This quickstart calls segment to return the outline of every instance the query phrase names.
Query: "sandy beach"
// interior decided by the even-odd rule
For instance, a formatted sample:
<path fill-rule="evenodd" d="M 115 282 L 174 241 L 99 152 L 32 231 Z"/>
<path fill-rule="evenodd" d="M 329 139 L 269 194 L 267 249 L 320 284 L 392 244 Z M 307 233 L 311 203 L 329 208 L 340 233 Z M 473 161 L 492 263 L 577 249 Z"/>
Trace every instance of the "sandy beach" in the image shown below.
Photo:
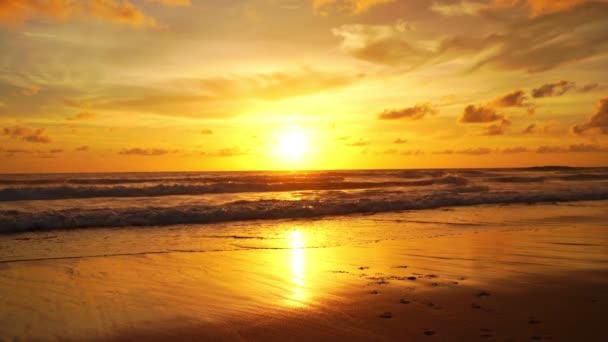
<path fill-rule="evenodd" d="M 0 334 L 3 340 L 74 340 L 117 341 L 166 340 L 331 340 L 554 341 L 603 341 L 605 317 L 608 313 L 608 235 L 606 201 L 550 204 L 464 207 L 318 219 L 141 228 L 99 229 L 29 233 L 0 236 Z"/>

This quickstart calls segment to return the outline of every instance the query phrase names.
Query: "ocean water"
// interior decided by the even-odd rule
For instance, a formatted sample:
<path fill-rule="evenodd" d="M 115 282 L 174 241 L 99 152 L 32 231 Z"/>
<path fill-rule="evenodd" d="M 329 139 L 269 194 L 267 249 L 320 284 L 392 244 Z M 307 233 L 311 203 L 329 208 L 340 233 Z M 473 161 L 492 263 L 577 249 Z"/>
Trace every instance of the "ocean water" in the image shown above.
<path fill-rule="evenodd" d="M 196 172 L 56 174 L 0 175 L 0 233 L 23 232 L 54 229 L 73 229 L 98 227 L 163 226 L 181 224 L 199 224 L 251 220 L 267 220 L 293 218 L 311 218 L 335 215 L 345 215 L 488 204 L 505 204 L 608 200 L 608 168 L 539 167 L 524 169 L 467 169 L 391 170 L 266 172 Z"/>

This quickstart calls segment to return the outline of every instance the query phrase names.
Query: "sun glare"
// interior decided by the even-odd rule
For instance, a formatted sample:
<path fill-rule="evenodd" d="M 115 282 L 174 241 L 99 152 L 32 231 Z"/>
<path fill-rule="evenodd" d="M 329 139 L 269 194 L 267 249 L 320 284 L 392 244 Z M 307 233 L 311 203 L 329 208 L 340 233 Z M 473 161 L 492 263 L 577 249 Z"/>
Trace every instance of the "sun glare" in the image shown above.
<path fill-rule="evenodd" d="M 300 161 L 308 150 L 308 139 L 306 133 L 300 128 L 296 126 L 290 126 L 280 133 L 277 137 L 277 139 L 275 151 L 277 155 L 286 160 L 293 161 Z"/>

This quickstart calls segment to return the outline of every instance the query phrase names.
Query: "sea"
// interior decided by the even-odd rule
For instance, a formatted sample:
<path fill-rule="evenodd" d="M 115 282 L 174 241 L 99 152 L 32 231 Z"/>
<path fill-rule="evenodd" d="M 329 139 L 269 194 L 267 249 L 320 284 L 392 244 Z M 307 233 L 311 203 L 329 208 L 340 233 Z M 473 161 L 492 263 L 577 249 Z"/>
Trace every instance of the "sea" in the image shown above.
<path fill-rule="evenodd" d="M 239 172 L 164 172 L 130 173 L 32 174 L 0 174 L 0 233 L 13 233 L 65 229 L 76 229 L 120 227 L 147 227 L 239 221 L 314 218 L 341 215 L 351 215 L 491 204 L 524 204 L 603 200 L 608 199 L 608 168 L 548 167 L 514 169 L 445 169 L 367 170 Z"/>

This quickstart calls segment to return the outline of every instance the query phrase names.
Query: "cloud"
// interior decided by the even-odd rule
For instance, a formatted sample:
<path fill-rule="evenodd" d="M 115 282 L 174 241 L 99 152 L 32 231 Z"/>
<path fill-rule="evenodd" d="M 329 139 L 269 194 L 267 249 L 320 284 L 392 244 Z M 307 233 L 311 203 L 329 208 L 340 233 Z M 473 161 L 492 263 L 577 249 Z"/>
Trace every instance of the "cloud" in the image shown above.
<path fill-rule="evenodd" d="M 191 5 L 191 0 L 145 0 L 148 2 L 152 3 L 156 3 L 168 6 L 187 6 Z"/>
<path fill-rule="evenodd" d="M 424 153 L 424 151 L 420 150 L 404 150 L 399 153 L 400 155 L 409 156 L 423 155 Z"/>
<path fill-rule="evenodd" d="M 567 10 L 579 5 L 587 3 L 591 3 L 608 2 L 605 0 L 495 0 L 492 4 L 495 8 L 506 7 L 512 7 L 516 6 L 523 7 L 530 11 L 531 15 L 536 16 Z"/>
<path fill-rule="evenodd" d="M 393 2 L 398 0 L 312 0 L 312 5 L 314 12 L 320 15 L 326 15 L 335 12 L 343 12 L 353 14 L 360 14 L 375 6 L 376 6 Z"/>
<path fill-rule="evenodd" d="M 462 114 L 459 119 L 459 123 L 487 123 L 496 121 L 500 120 L 504 120 L 504 115 L 500 114 L 493 108 L 486 106 L 478 105 L 480 106 L 472 105 L 468 105 L 464 110 Z"/>
<path fill-rule="evenodd" d="M 73 116 L 67 117 L 66 116 L 66 120 L 73 121 L 78 121 L 94 119 L 97 115 L 97 114 L 89 112 L 81 112 Z"/>
<path fill-rule="evenodd" d="M 84 152 L 89 151 L 89 146 L 85 145 L 78 147 L 74 150 L 80 152 Z"/>
<path fill-rule="evenodd" d="M 503 96 L 502 96 L 493 101 L 493 104 L 499 107 L 522 107 L 526 105 L 527 95 L 526 97 L 525 91 L 521 90 L 516 90 Z"/>
<path fill-rule="evenodd" d="M 390 120 L 401 119 L 405 118 L 415 120 L 421 119 L 427 115 L 433 115 L 437 113 L 437 112 L 431 105 L 427 103 L 417 104 L 413 107 L 404 108 L 400 109 L 388 109 L 378 114 L 378 118 L 382 120 Z"/>
<path fill-rule="evenodd" d="M 132 148 L 130 149 L 124 149 L 119 152 L 119 154 L 123 155 L 127 155 L 150 156 L 155 156 L 166 155 L 168 154 L 178 152 L 174 150 L 169 150 L 157 148 L 152 148 L 148 149 L 144 148 Z"/>
<path fill-rule="evenodd" d="M 537 125 L 535 124 L 531 124 L 525 128 L 522 132 L 524 134 L 533 134 L 537 132 Z"/>
<path fill-rule="evenodd" d="M 599 145 L 589 144 L 573 144 L 575 145 L 570 145 L 566 147 L 562 146 L 541 146 L 537 148 L 536 152 L 544 154 L 547 153 L 589 153 L 608 152 L 608 147 L 603 147 Z"/>
<path fill-rule="evenodd" d="M 582 153 L 593 152 L 608 152 L 608 147 L 603 147 L 598 145 L 590 144 L 577 144 L 573 145 L 570 145 L 568 149 L 571 152 L 578 152 Z"/>
<path fill-rule="evenodd" d="M 589 131 L 598 131 L 602 134 L 608 134 L 608 97 L 604 97 L 606 98 L 601 99 L 596 111 L 585 123 L 573 126 L 572 130 L 575 134 L 579 135 Z"/>
<path fill-rule="evenodd" d="M 3 129 L 3 134 L 15 139 L 20 139 L 28 142 L 37 143 L 49 143 L 52 141 L 50 137 L 45 134 L 45 128 L 40 128 L 36 129 L 25 126 L 18 125 L 11 127 L 7 127 Z"/>
<path fill-rule="evenodd" d="M 449 150 L 451 149 L 440 151 L 436 151 L 432 153 L 434 154 L 444 154 L 449 155 L 453 154 L 474 155 L 484 155 L 489 154 L 493 152 L 493 150 L 489 148 L 480 147 L 478 148 L 473 148 L 458 150 Z"/>
<path fill-rule="evenodd" d="M 218 150 L 214 155 L 220 157 L 230 157 L 246 155 L 250 152 L 248 150 L 244 150 L 239 147 L 234 147 L 230 148 L 227 148 Z"/>
<path fill-rule="evenodd" d="M 351 143 L 347 144 L 347 146 L 356 147 L 360 147 L 367 146 L 371 144 L 369 141 L 366 141 L 362 139 L 359 139 L 358 141 Z"/>
<path fill-rule="evenodd" d="M 38 94 L 41 89 L 42 88 L 38 85 L 34 84 L 30 85 L 30 86 L 22 88 L 21 93 L 22 95 L 27 96 L 33 96 L 37 94 Z"/>
<path fill-rule="evenodd" d="M 524 134 L 529 134 L 546 133 L 548 132 L 552 125 L 551 123 L 547 123 L 543 126 L 541 127 L 534 123 L 529 125 L 521 132 Z"/>
<path fill-rule="evenodd" d="M 84 101 L 78 99 L 72 98 L 63 98 L 62 101 L 63 104 L 68 107 L 79 108 L 86 108 L 90 106 Z"/>
<path fill-rule="evenodd" d="M 506 131 L 511 124 L 512 123 L 508 120 L 504 119 L 498 124 L 493 124 L 486 127 L 486 131 L 485 131 L 484 135 L 489 136 L 491 136 L 504 135 Z"/>
<path fill-rule="evenodd" d="M 395 140 L 394 139 L 393 144 L 403 144 L 407 143 L 407 140 L 399 138 Z"/>
<path fill-rule="evenodd" d="M 142 11 L 128 0 L 14 0 L 4 0 L 0 2 L 0 25 L 6 25 L 11 26 L 20 25 L 30 20 L 40 18 L 61 21 L 77 18 L 84 18 L 93 17 L 102 20 L 130 25 L 136 27 L 144 27 L 157 26 L 154 19 L 145 15 Z M 169 4 L 174 1 L 157 1 Z"/>
<path fill-rule="evenodd" d="M 4 153 L 6 157 L 12 157 L 19 154 L 29 154 L 33 152 L 31 150 L 19 149 L 5 149 L 1 147 L 0 148 L 0 152 Z"/>
<path fill-rule="evenodd" d="M 414 68 L 427 64 L 435 64 L 456 61 L 469 61 L 469 71 L 475 71 L 488 66 L 495 69 L 510 70 L 522 70 L 532 73 L 542 72 L 562 65 L 579 61 L 608 52 L 608 23 L 605 19 L 608 15 L 608 4 L 595 2 L 591 2 L 549 15 L 526 17 L 522 18 L 512 14 L 499 14 L 482 11 L 484 18 L 498 22 L 491 31 L 483 34 L 453 35 L 433 40 L 412 35 L 404 24 L 386 25 L 344 25 L 336 28 L 331 32 L 342 38 L 341 48 L 355 58 L 378 64 Z"/>
<path fill-rule="evenodd" d="M 244 106 L 243 102 L 254 101 L 275 101 L 326 92 L 330 90 L 345 87 L 354 83 L 365 76 L 361 74 L 319 71 L 311 68 L 304 67 L 293 70 L 262 73 L 247 75 L 194 79 L 175 79 L 153 88 L 143 86 L 139 87 L 126 87 L 122 89 L 115 89 L 116 95 L 84 100 L 76 98 L 64 99 L 64 104 L 81 108 L 95 108 L 102 109 L 144 111 L 151 113 L 174 116 L 196 116 L 224 114 L 228 112 L 237 114 L 240 109 Z"/>
<path fill-rule="evenodd" d="M 202 131 L 201 129 L 201 134 L 204 135 L 212 135 L 213 133 L 213 131 L 209 129 L 203 129 Z"/>
<path fill-rule="evenodd" d="M 424 46 L 423 42 L 418 42 L 410 37 L 411 28 L 407 22 L 399 21 L 393 25 L 365 25 L 359 24 L 343 25 L 332 30 L 334 35 L 342 38 L 341 49 L 358 59 L 374 63 L 395 66 L 406 66 L 410 68 L 414 68 L 422 65 L 429 61 L 433 56 L 433 52 Z"/>
<path fill-rule="evenodd" d="M 529 149 L 525 147 L 513 147 L 509 148 L 506 148 L 502 150 L 502 153 L 507 154 L 513 154 L 520 153 L 529 152 Z"/>
<path fill-rule="evenodd" d="M 497 98 L 492 103 L 493 106 L 500 107 L 514 107 L 527 108 L 528 114 L 534 114 L 536 107 L 534 103 L 529 102 L 526 93 L 522 90 L 514 90 L 512 92 Z"/>
<path fill-rule="evenodd" d="M 441 14 L 441 15 L 450 17 L 453 16 L 476 15 L 483 9 L 487 7 L 487 5 L 477 2 L 472 2 L 464 0 L 459 2 L 449 3 L 443 3 L 433 2 L 430 8 L 431 11 Z"/>
<path fill-rule="evenodd" d="M 572 89 L 576 86 L 574 82 L 563 80 L 558 82 L 545 84 L 538 88 L 532 90 L 532 96 L 535 98 L 549 97 L 556 96 L 560 96 Z"/>
<path fill-rule="evenodd" d="M 606 86 L 603 86 L 597 83 L 590 83 L 576 89 L 581 93 L 585 93 L 602 90 L 606 89 Z"/>

